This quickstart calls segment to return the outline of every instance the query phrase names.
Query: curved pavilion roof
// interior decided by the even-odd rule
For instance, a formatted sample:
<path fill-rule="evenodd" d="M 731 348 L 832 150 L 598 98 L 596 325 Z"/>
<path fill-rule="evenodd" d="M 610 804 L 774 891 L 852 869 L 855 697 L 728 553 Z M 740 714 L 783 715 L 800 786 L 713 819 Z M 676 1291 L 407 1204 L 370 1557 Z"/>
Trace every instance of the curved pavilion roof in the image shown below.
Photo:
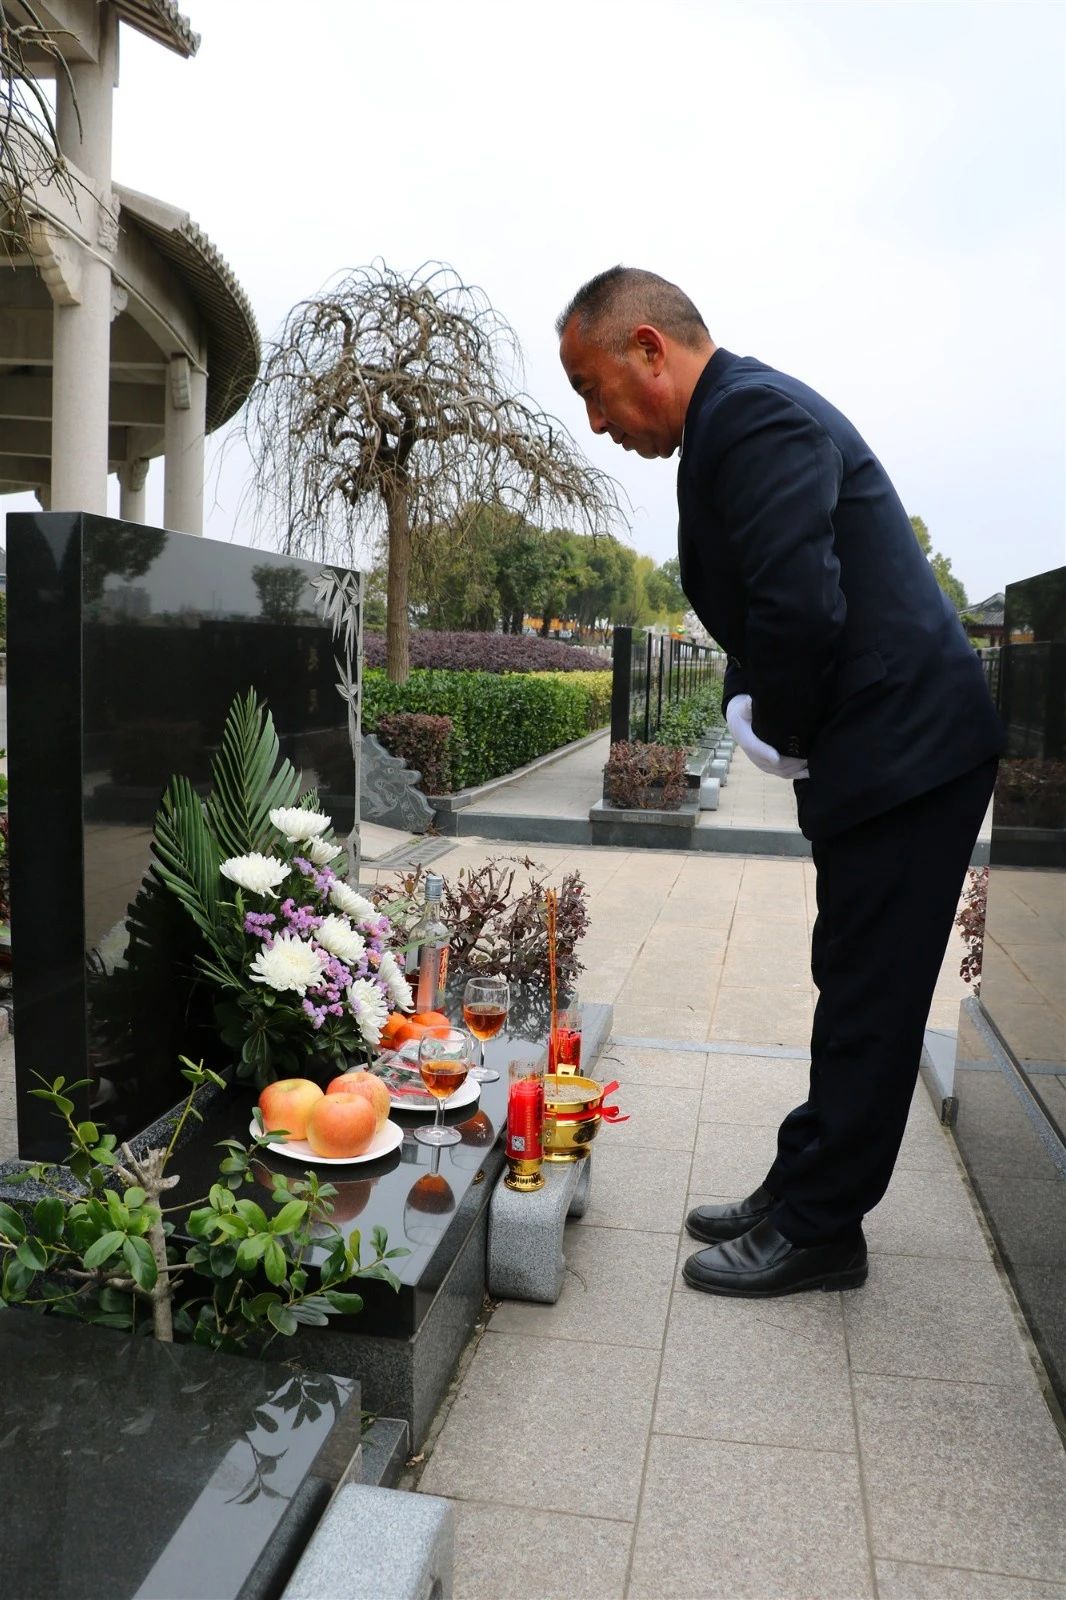
<path fill-rule="evenodd" d="M 222 254 L 188 214 L 164 202 L 116 184 L 113 189 L 120 205 L 120 227 L 130 226 L 143 233 L 174 270 L 194 302 L 204 325 L 209 350 L 206 431 L 210 432 L 229 419 L 242 405 L 258 372 L 261 350 L 258 328 L 248 297 Z"/>

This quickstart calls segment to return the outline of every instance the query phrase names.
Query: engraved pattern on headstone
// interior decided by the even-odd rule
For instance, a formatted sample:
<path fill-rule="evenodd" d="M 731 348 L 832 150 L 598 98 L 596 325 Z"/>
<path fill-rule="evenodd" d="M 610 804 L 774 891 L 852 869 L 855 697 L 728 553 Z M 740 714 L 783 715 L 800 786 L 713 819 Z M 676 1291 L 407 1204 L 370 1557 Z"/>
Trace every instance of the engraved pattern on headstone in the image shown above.
<path fill-rule="evenodd" d="M 349 738 L 353 759 L 353 826 L 346 840 L 348 879 L 358 884 L 361 868 L 361 837 L 360 833 L 362 770 L 361 716 L 363 651 L 362 626 L 362 607 L 364 576 L 363 572 L 325 567 L 312 584 L 312 589 L 324 619 L 330 623 L 336 650 L 334 659 L 338 674 L 337 691 L 346 703 Z"/>
<path fill-rule="evenodd" d="M 436 814 L 424 795 L 414 787 L 422 776 L 419 771 L 408 768 L 401 757 L 390 755 L 374 735 L 364 735 L 362 740 L 363 780 L 361 803 L 361 816 L 388 826 L 403 828 L 409 832 L 424 833 Z"/>

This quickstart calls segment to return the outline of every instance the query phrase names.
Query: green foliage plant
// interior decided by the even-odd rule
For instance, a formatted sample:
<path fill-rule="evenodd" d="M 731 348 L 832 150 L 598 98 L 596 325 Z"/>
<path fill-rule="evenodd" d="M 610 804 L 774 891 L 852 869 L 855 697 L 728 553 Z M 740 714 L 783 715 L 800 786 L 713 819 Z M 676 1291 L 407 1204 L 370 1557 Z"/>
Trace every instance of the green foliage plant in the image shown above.
<path fill-rule="evenodd" d="M 723 725 L 724 719 L 721 710 L 721 684 L 714 682 L 691 695 L 665 705 L 656 734 L 656 743 L 690 749 L 709 728 Z"/>
<path fill-rule="evenodd" d="M 485 672 L 412 671 L 405 685 L 392 684 L 383 671 L 369 670 L 363 676 L 363 727 L 373 733 L 381 716 L 398 711 L 413 711 L 451 718 L 455 729 L 450 752 L 453 784 L 458 788 L 476 785 L 512 771 L 557 748 L 582 737 L 609 719 L 610 672 L 500 674 Z"/>
<path fill-rule="evenodd" d="M 271 1173 L 276 1214 L 268 1218 L 260 1204 L 238 1192 L 267 1170 L 252 1160 L 279 1137 L 261 1131 L 248 1147 L 235 1140 L 223 1140 L 218 1179 L 202 1199 L 165 1207 L 162 1198 L 180 1179 L 167 1169 L 187 1121 L 201 1118 L 194 1102 L 201 1090 L 226 1087 L 217 1073 L 181 1057 L 190 1090 L 175 1119 L 168 1144 L 137 1155 L 94 1121 L 75 1122 L 71 1086 L 61 1077 L 30 1092 L 53 1106 L 67 1128 L 71 1145 L 63 1164 L 27 1166 L 14 1181 L 32 1181 L 47 1193 L 20 1208 L 0 1201 L 0 1304 L 25 1306 L 135 1333 L 148 1327 L 162 1343 L 180 1338 L 223 1351 L 261 1354 L 278 1335 L 291 1336 L 303 1325 L 325 1326 L 332 1316 L 358 1314 L 363 1298 L 346 1286 L 355 1278 L 373 1278 L 400 1287 L 388 1261 L 409 1252 L 404 1248 L 388 1249 L 385 1229 L 375 1228 L 370 1238 L 374 1257 L 363 1265 L 358 1231 L 346 1238 L 330 1221 L 336 1190 L 310 1170 L 297 1179 Z M 175 1216 L 181 1212 L 190 1243 L 177 1240 Z"/>

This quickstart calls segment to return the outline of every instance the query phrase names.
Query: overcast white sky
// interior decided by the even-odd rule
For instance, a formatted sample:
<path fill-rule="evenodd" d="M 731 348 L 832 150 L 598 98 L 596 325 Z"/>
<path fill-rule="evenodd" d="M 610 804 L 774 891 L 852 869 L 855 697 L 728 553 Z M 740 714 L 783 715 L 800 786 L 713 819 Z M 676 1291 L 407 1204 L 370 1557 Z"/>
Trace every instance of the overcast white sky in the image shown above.
<path fill-rule="evenodd" d="M 203 44 L 188 63 L 124 29 L 113 160 L 116 179 L 188 209 L 232 264 L 268 337 L 289 308 L 339 270 L 379 257 L 404 270 L 438 257 L 481 286 L 514 326 L 525 350 L 527 389 L 572 428 L 593 460 L 621 479 L 634 503 L 633 543 L 660 561 L 676 551 L 674 463 L 642 461 L 591 435 L 558 365 L 553 318 L 583 278 L 616 261 L 646 266 L 678 281 L 698 304 L 717 342 L 801 376 L 851 416 L 890 472 L 909 511 L 921 514 L 974 600 L 1064 560 L 1066 427 L 1064 5 L 1037 0 L 642 0 L 546 0 L 522 9 L 474 0 L 284 0 L 181 0 Z M 252 541 L 237 512 L 243 469 L 234 451 L 208 493 L 210 535 Z M 161 516 L 161 464 L 150 475 L 150 520 Z"/>

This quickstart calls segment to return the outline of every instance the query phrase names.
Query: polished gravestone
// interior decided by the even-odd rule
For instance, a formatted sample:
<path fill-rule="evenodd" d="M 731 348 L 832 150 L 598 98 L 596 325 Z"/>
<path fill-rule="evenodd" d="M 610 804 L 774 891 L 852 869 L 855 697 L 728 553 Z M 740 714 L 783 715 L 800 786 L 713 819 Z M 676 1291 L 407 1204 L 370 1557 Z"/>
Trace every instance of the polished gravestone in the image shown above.
<path fill-rule="evenodd" d="M 254 690 L 273 716 L 283 754 L 320 793 L 341 834 L 351 825 L 355 787 L 354 708 L 350 701 L 359 647 L 358 575 L 260 551 L 83 514 L 27 514 L 8 517 L 10 673 L 8 705 L 16 1063 L 20 1154 L 37 1159 L 60 1153 L 54 1116 L 29 1094 L 37 1074 L 92 1080 L 77 1104 L 126 1137 L 144 1127 L 180 1097 L 179 1054 L 220 1066 L 212 1019 L 212 996 L 192 978 L 193 924 L 171 895 L 143 888 L 154 816 L 166 784 L 176 772 L 204 785 L 233 697 Z"/>
<path fill-rule="evenodd" d="M 358 1462 L 361 1422 L 359 1385 L 351 1380 L 117 1333 L 15 1309 L 0 1315 L 0 1361 L 4 1390 L 0 1451 L 4 1482 L 0 1542 L 0 1588 L 17 1600 L 272 1600 L 279 1595 L 337 1486 Z"/>
<path fill-rule="evenodd" d="M 1009 735 L 995 791 L 980 999 L 963 1002 L 952 1088 L 958 1106 L 954 1134 L 1059 1398 L 1066 1403 L 1066 567 L 1008 587 L 1005 611 L 1006 640 L 999 664 L 999 707 Z"/>

